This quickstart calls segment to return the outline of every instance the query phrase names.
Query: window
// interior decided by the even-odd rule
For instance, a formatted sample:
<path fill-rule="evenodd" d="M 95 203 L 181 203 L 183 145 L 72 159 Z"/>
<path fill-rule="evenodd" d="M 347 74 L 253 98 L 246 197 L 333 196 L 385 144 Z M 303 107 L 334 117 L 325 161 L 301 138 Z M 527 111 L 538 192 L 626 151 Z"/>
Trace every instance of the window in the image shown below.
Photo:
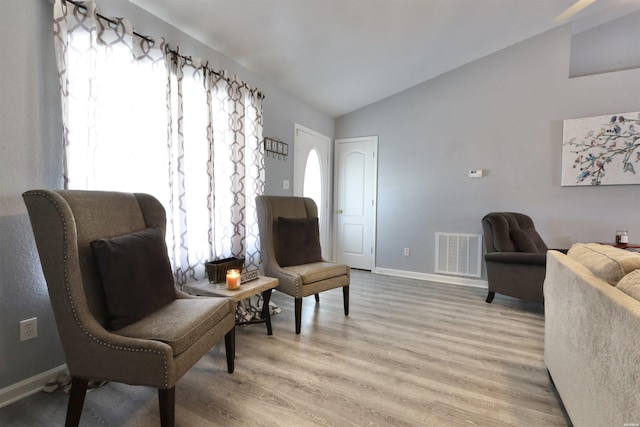
<path fill-rule="evenodd" d="M 67 188 L 151 193 L 162 202 L 167 212 L 167 241 L 178 283 L 205 278 L 204 261 L 238 255 L 246 258 L 245 266 L 251 269 L 258 268 L 260 257 L 254 199 L 264 190 L 264 163 L 262 147 L 262 95 L 244 82 L 209 68 L 204 61 L 179 55 L 161 40 L 136 36 L 129 22 L 121 18 L 107 19 L 97 15 L 93 1 L 79 5 L 57 1 L 54 8 L 55 38 L 62 97 L 65 153 L 65 184 Z"/>
<path fill-rule="evenodd" d="M 306 197 L 312 198 L 319 208 L 319 219 L 321 219 L 322 211 L 322 202 L 323 198 L 322 189 L 322 178 L 321 173 L 320 160 L 316 149 L 314 148 L 309 153 L 306 163 L 304 175 L 303 194 Z"/>

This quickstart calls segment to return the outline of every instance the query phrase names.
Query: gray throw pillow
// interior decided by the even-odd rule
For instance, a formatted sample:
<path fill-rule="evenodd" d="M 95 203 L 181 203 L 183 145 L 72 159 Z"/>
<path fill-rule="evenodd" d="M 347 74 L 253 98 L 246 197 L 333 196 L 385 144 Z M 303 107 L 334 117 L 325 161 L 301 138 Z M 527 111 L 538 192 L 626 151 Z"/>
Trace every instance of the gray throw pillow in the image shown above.
<path fill-rule="evenodd" d="M 276 251 L 278 262 L 283 267 L 287 266 L 298 265 L 322 261 L 319 233 L 318 217 L 308 218 L 289 218 L 279 217 L 277 220 L 277 246 Z"/>
<path fill-rule="evenodd" d="M 142 319 L 175 299 L 175 286 L 163 232 L 158 226 L 110 239 L 99 239 L 90 243 L 92 247 L 103 283 L 108 310 L 111 316 L 108 327 L 112 330 L 117 330 Z"/>

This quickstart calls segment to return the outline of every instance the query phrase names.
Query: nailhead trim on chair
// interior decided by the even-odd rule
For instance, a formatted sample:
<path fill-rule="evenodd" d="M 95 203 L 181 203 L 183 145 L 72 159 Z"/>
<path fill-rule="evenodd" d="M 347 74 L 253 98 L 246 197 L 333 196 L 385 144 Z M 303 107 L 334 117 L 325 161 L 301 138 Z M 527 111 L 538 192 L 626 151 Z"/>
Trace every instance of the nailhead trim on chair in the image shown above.
<path fill-rule="evenodd" d="M 85 329 L 79 320 L 74 302 L 70 290 L 67 266 L 68 256 L 67 252 L 68 242 L 68 235 L 67 224 L 60 208 L 56 201 L 44 193 L 36 191 L 29 191 L 24 194 L 30 196 L 42 196 L 51 202 L 55 207 L 59 214 L 63 224 L 64 243 L 63 254 L 63 269 L 65 280 L 65 286 L 72 310 L 75 321 L 82 331 L 95 342 L 106 347 L 120 351 L 139 352 L 150 352 L 162 356 L 164 368 L 164 386 L 168 388 L 167 367 L 167 363 L 166 358 L 163 353 L 155 350 L 147 349 L 141 349 L 128 347 L 116 346 L 105 342 L 96 337 Z"/>

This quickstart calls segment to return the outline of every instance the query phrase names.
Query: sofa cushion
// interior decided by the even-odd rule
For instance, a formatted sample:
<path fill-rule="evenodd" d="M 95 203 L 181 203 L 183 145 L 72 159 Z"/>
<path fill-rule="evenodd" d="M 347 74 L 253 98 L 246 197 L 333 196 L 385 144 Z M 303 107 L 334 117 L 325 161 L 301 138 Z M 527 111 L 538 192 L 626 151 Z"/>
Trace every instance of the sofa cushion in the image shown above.
<path fill-rule="evenodd" d="M 640 301 L 640 269 L 637 269 L 624 276 L 617 284 L 617 288 L 624 292 L 635 299 Z"/>
<path fill-rule="evenodd" d="M 617 248 L 607 245 L 603 245 L 595 243 L 575 243 L 566 254 L 571 258 L 579 262 L 589 269 L 594 274 L 614 286 L 627 274 L 636 269 L 640 268 L 640 254 Z"/>
<path fill-rule="evenodd" d="M 304 285 L 310 284 L 325 280 L 330 279 L 348 274 L 348 268 L 346 265 L 327 262 L 316 262 L 307 264 L 287 267 L 286 270 L 301 276 L 303 284 Z"/>
<path fill-rule="evenodd" d="M 223 298 L 191 298 L 177 299 L 137 322 L 120 329 L 115 333 L 126 337 L 160 341 L 170 345 L 174 356 L 179 355 L 202 337 L 205 333 L 218 326 L 220 321 L 227 315 L 233 315 L 235 311 L 235 305 L 229 299 Z"/>
<path fill-rule="evenodd" d="M 174 281 L 163 232 L 158 226 L 141 231 L 108 239 L 97 239 L 91 243 L 103 284 L 108 310 L 110 314 L 109 329 L 116 330 L 140 320 L 174 300 L 176 295 Z"/>
<path fill-rule="evenodd" d="M 323 261 L 322 260 L 319 232 L 319 225 L 317 217 L 305 218 L 289 218 L 279 217 L 277 221 L 277 229 L 278 235 L 276 252 L 279 264 L 283 267 Z"/>

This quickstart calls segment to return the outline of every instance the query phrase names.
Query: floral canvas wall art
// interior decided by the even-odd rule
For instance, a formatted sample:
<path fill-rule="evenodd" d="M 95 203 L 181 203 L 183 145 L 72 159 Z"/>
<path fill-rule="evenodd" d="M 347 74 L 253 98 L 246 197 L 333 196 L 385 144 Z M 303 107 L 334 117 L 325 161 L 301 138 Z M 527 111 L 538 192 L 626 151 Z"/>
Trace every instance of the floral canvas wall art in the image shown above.
<path fill-rule="evenodd" d="M 563 127 L 562 186 L 602 185 L 640 184 L 640 112 L 633 112 L 601 116 L 563 120 Z"/>

